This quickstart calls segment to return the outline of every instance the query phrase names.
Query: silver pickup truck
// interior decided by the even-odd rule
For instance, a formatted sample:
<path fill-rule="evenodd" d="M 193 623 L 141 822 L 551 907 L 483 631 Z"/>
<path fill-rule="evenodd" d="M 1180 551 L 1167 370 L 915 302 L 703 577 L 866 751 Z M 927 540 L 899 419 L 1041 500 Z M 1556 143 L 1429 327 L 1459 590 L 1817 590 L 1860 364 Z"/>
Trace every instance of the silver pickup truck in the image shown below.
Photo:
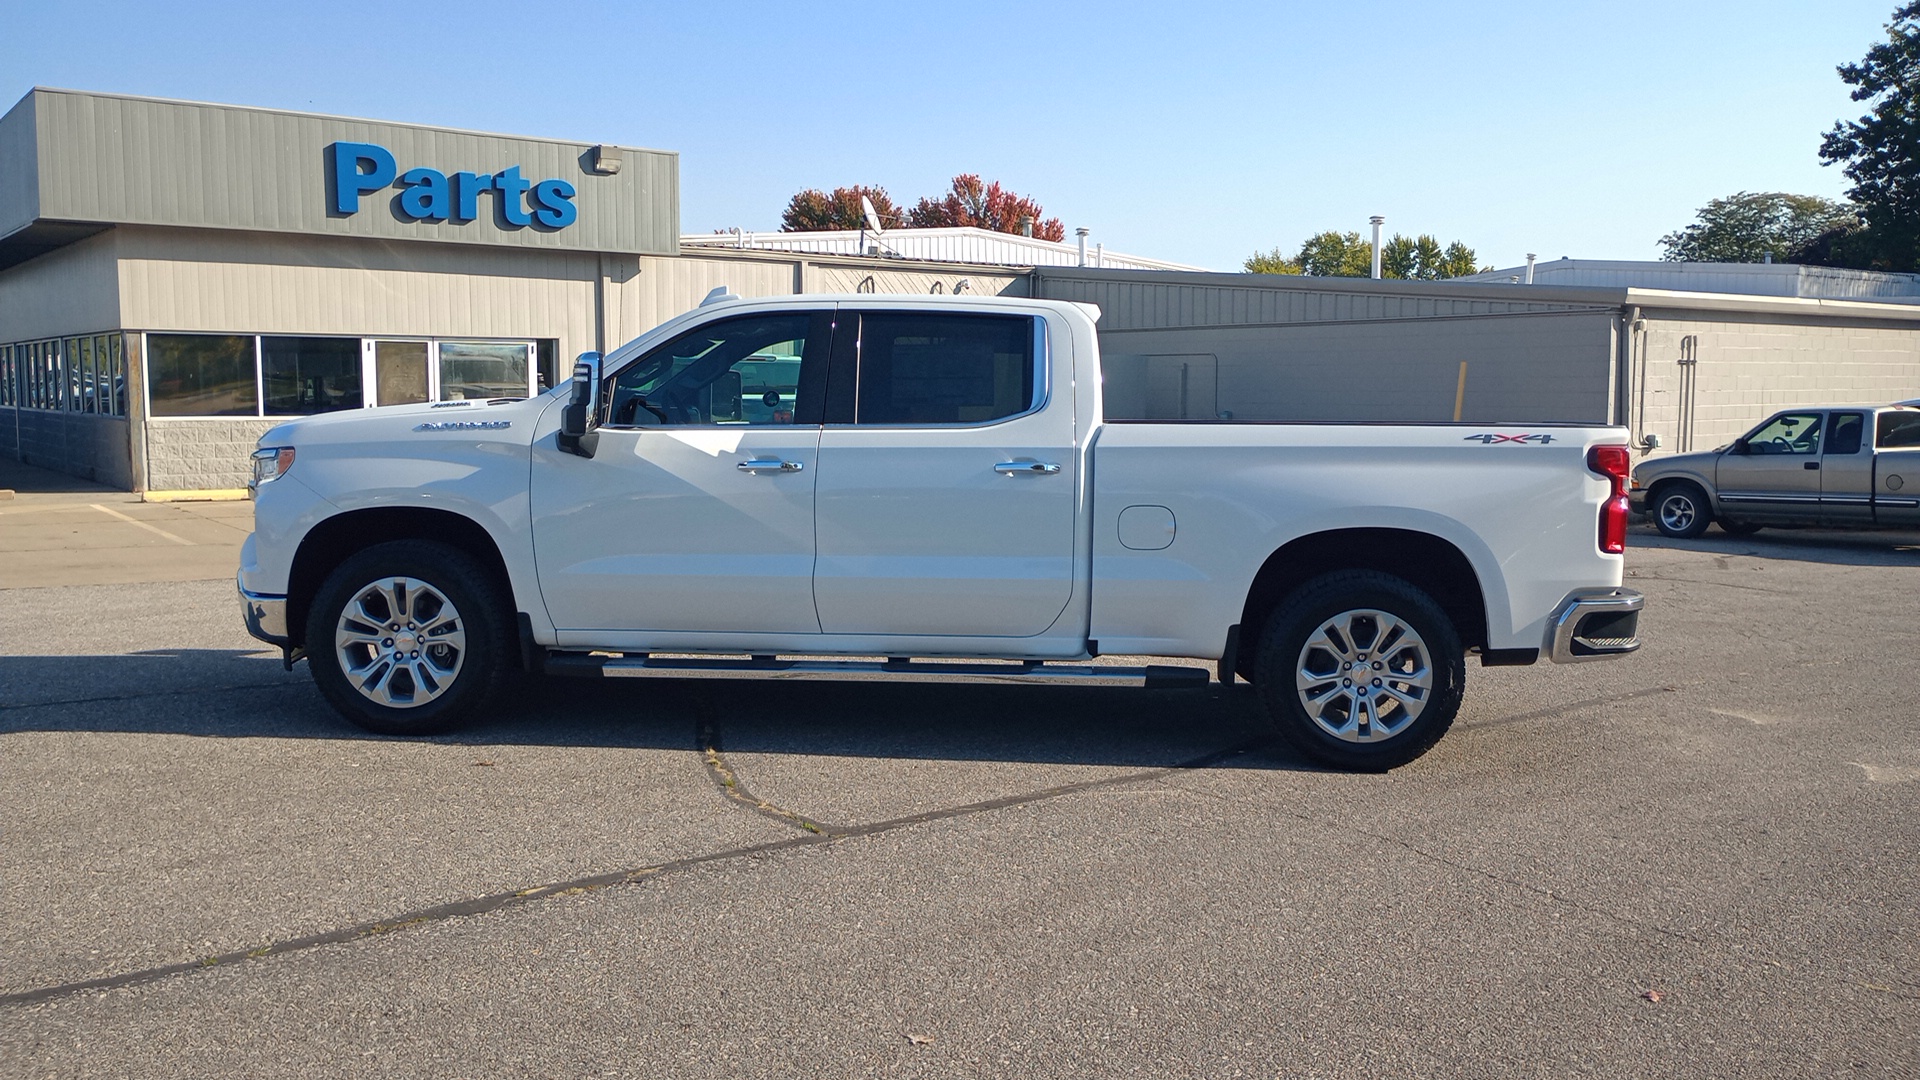
<path fill-rule="evenodd" d="M 1920 528 L 1920 406 L 1905 403 L 1881 407 L 1802 407 L 1780 411 L 1731 444 L 1706 452 L 1675 455 L 1645 462 L 1634 470 L 1629 496 L 1635 514 L 1651 513 L 1659 532 L 1671 537 L 1697 537 L 1715 520 L 1730 534 L 1745 534 L 1767 525 L 1820 525 L 1859 528 Z"/>

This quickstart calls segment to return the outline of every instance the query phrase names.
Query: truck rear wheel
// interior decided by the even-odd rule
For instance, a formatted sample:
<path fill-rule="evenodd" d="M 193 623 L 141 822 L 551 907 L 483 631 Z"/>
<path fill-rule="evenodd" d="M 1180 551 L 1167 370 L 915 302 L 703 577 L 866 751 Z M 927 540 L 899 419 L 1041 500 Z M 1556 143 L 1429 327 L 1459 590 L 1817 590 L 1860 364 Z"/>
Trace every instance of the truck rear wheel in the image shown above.
<path fill-rule="evenodd" d="M 1449 728 L 1459 708 L 1464 687 L 1465 655 L 1454 625 L 1431 597 L 1406 581 L 1381 572 L 1356 570 L 1331 573 L 1307 582 L 1281 603 L 1269 618 L 1259 647 L 1257 691 L 1269 717 L 1289 743 L 1320 764 L 1355 771 L 1384 771 L 1412 761 L 1430 749 Z"/>
<path fill-rule="evenodd" d="M 353 723 L 375 733 L 406 736 L 432 735 L 454 727 L 500 690 L 512 655 L 502 593 L 483 568 L 462 550 L 440 543 L 410 540 L 379 544 L 352 555 L 328 576 L 311 603 L 306 630 L 306 648 L 315 683 L 331 705 Z"/>

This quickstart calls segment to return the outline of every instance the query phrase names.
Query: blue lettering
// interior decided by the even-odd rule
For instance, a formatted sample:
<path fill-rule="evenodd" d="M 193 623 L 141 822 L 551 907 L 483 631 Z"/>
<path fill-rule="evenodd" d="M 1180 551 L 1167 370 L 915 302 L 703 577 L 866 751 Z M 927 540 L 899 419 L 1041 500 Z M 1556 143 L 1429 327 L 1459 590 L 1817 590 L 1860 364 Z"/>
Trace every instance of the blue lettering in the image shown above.
<path fill-rule="evenodd" d="M 477 201 L 480 193 L 493 189 L 493 177 L 479 175 L 468 172 L 459 172 L 454 175 L 453 180 L 456 202 L 454 219 L 458 221 L 471 221 L 477 217 Z"/>
<path fill-rule="evenodd" d="M 576 189 L 572 183 L 555 178 L 534 182 L 524 177 L 521 165 L 509 166 L 492 175 L 465 171 L 448 174 L 429 167 L 410 168 L 396 178 L 397 162 L 392 152 L 378 144 L 340 141 L 327 145 L 330 206 L 336 215 L 357 214 L 362 197 L 392 185 L 402 189 L 392 205 L 398 219 L 419 222 L 470 222 L 478 219 L 480 194 L 493 191 L 499 227 L 513 229 L 535 224 L 548 229 L 562 229 L 577 222 Z"/>
<path fill-rule="evenodd" d="M 573 223 L 577 218 L 577 209 L 571 201 L 575 194 L 575 187 L 564 180 L 550 179 L 534 185 L 533 198 L 542 208 L 536 211 L 534 216 L 542 225 L 556 229 L 563 228 Z"/>
<path fill-rule="evenodd" d="M 425 168 L 408 169 L 399 179 L 407 186 L 400 196 L 400 204 L 403 214 L 413 220 L 445 221 L 450 217 L 451 199 L 447 175 L 436 170 Z"/>
<path fill-rule="evenodd" d="M 378 145 L 350 142 L 334 142 L 330 147 L 334 183 L 333 208 L 338 214 L 349 215 L 358 212 L 360 196 L 383 188 L 394 181 L 397 162 L 388 150 Z M 362 163 L 369 167 L 362 171 Z"/>
<path fill-rule="evenodd" d="M 525 208 L 523 198 L 530 186 L 522 177 L 519 166 L 511 166 L 498 173 L 494 181 L 497 207 L 507 226 L 524 227 L 532 222 Z"/>

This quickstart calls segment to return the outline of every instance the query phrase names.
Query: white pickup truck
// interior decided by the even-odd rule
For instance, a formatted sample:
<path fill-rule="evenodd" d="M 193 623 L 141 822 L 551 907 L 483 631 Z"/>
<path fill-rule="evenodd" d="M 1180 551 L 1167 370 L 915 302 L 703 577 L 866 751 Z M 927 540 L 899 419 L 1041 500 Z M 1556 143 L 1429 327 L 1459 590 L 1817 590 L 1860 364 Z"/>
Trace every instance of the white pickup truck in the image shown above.
<path fill-rule="evenodd" d="M 237 577 L 249 631 L 309 664 L 324 696 L 351 721 L 383 734 L 440 732 L 487 704 L 513 671 L 671 678 L 833 678 L 1180 686 L 1246 678 L 1280 732 L 1311 758 L 1337 767 L 1377 771 L 1413 760 L 1445 733 L 1460 704 L 1469 653 L 1486 665 L 1597 659 L 1635 650 L 1640 594 L 1621 588 L 1629 458 L 1621 428 L 1105 421 L 1094 307 L 1071 303 L 997 298 L 844 296 L 716 297 L 606 356 L 583 355 L 571 383 L 532 399 L 447 402 L 296 419 L 267 432 L 254 456 L 256 523 Z M 1198 658 L 1216 666 L 1122 666 L 1091 661 L 1104 655 Z"/>

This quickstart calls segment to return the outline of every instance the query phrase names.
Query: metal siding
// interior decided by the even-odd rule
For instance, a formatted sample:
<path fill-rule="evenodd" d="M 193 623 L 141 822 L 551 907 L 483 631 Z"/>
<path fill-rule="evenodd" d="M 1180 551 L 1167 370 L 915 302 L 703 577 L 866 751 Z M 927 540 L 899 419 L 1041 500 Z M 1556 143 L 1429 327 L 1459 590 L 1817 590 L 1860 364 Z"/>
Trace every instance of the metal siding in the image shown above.
<path fill-rule="evenodd" d="M 1464 423 L 1520 422 L 1608 423 L 1611 390 L 1611 313 L 1564 314 L 1434 321 L 1357 321 L 1258 326 L 1165 329 L 1103 334 L 1103 352 L 1114 359 L 1171 354 L 1208 354 L 1217 358 L 1217 405 L 1241 421 L 1371 421 L 1438 422 L 1451 420 L 1460 362 L 1470 365 L 1462 419 Z M 1149 416 L 1170 414 L 1171 404 L 1154 400 L 1149 389 L 1124 383 L 1147 370 L 1141 364 L 1111 363 L 1107 371 L 1112 401 L 1144 401 Z"/>
<path fill-rule="evenodd" d="M 122 327 L 116 266 L 117 238 L 111 229 L 0 272 L 0 344 L 72 334 L 100 332 Z"/>
<path fill-rule="evenodd" d="M 129 227 L 107 234 L 119 238 L 125 327 L 158 331 L 422 337 L 559 338 L 565 351 L 592 348 L 594 254 L 381 243 L 334 238 Z"/>
<path fill-rule="evenodd" d="M 40 185 L 38 166 L 36 112 L 31 94 L 0 118 L 0 238 L 32 223 L 37 216 Z"/>
<path fill-rule="evenodd" d="M 579 163 L 591 144 L 514 138 L 406 125 L 233 107 L 38 90 L 29 96 L 39 117 L 42 218 L 453 242 L 523 248 L 672 254 L 678 247 L 678 158 L 673 153 L 623 148 L 623 172 L 613 176 L 590 175 Z M 399 172 L 414 167 L 489 172 L 518 164 L 529 181 L 560 178 L 575 184 L 578 221 L 562 230 L 500 228 L 493 219 L 493 199 L 482 199 L 483 216 L 469 223 L 400 220 L 389 208 L 397 187 L 364 196 L 358 214 L 333 217 L 326 200 L 326 145 L 340 140 L 377 143 L 393 151 Z"/>

